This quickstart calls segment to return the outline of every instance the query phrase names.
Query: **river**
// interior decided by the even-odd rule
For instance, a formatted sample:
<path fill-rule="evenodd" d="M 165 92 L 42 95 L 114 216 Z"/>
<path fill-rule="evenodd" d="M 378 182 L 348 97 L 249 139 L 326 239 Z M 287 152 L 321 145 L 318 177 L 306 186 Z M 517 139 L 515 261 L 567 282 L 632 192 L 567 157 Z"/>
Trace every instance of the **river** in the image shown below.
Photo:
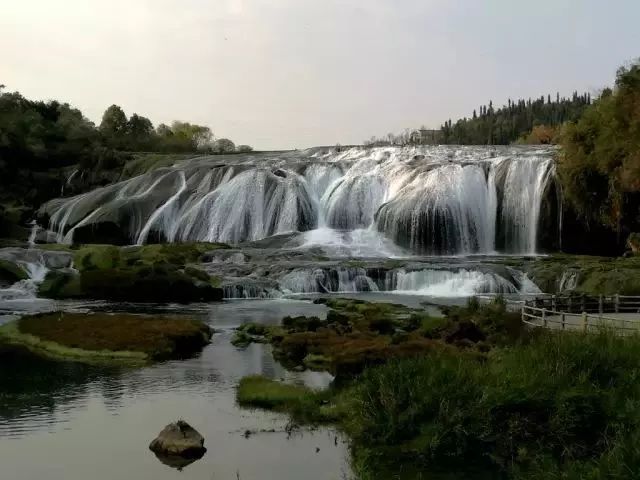
<path fill-rule="evenodd" d="M 295 430 L 287 434 L 287 417 L 256 410 L 241 410 L 235 404 L 235 384 L 244 375 L 258 374 L 322 388 L 332 380 L 328 373 L 288 372 L 272 359 L 268 346 L 254 344 L 243 350 L 230 345 L 232 330 L 244 322 L 276 323 L 285 315 L 324 315 L 324 307 L 307 301 L 291 300 L 240 300 L 215 304 L 180 307 L 180 311 L 203 319 L 217 331 L 211 342 L 197 357 L 187 360 L 165 362 L 139 369 L 116 369 L 42 360 L 14 350 L 0 351 L 0 466 L 3 478 L 14 480 L 48 479 L 53 480 L 81 479 L 106 480 L 133 478 L 137 480 L 290 479 L 328 480 L 350 478 L 348 449 L 341 436 L 330 428 Z M 204 457 L 180 471 L 161 463 L 147 446 L 166 424 L 180 418 L 190 422 L 204 437 L 208 450 Z M 176 308 L 156 308 L 112 305 L 110 309 L 124 309 L 131 311 L 175 312 Z M 68 301 L 64 308 L 88 308 Z M 105 305 L 91 307 L 105 309 Z"/>

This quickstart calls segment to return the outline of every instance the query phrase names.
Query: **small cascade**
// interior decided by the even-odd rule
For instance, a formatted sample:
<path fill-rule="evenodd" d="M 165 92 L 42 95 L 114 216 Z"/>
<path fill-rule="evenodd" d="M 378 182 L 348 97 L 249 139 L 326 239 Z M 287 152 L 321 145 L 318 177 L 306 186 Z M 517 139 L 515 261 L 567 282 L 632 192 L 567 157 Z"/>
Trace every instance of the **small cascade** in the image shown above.
<path fill-rule="evenodd" d="M 396 273 L 394 290 L 399 292 L 442 297 L 464 297 L 483 293 L 506 294 L 518 293 L 518 289 L 514 283 L 494 273 L 484 273 L 477 271 L 462 269 L 455 271 L 426 269 L 410 272 L 400 271 Z"/>
<path fill-rule="evenodd" d="M 302 268 L 292 270 L 279 279 L 278 283 L 282 291 L 287 294 L 341 293 L 374 292 L 381 291 L 415 295 L 446 297 L 464 297 L 480 294 L 527 294 L 540 293 L 538 287 L 522 272 L 509 268 L 504 276 L 494 272 L 485 272 L 463 268 L 452 270 L 427 268 L 418 270 L 368 268 L 358 267 L 323 267 L 306 269 Z"/>
<path fill-rule="evenodd" d="M 35 247 L 37 235 L 41 227 L 39 227 L 36 221 L 34 221 L 30 224 L 32 225 L 28 239 L 28 244 L 30 248 L 31 248 Z"/>
<path fill-rule="evenodd" d="M 576 289 L 578 284 L 579 272 L 575 270 L 565 270 L 562 275 L 558 283 L 557 287 L 557 291 L 560 292 L 572 291 Z"/>
<path fill-rule="evenodd" d="M 48 271 L 52 268 L 64 268 L 71 265 L 71 255 L 65 252 L 50 252 L 33 249 L 5 248 L 0 250 L 0 259 L 13 264 L 24 271 L 28 278 L 17 282 L 5 288 L 0 288 L 0 301 L 35 299 L 36 297 L 38 286 L 45 278 Z"/>
<path fill-rule="evenodd" d="M 266 288 L 261 286 L 239 281 L 238 283 L 222 286 L 223 290 L 223 297 L 228 300 L 235 299 L 266 299 L 281 298 L 283 294 L 277 290 Z"/>
<path fill-rule="evenodd" d="M 365 292 L 378 291 L 378 287 L 374 281 L 368 277 L 365 269 L 358 267 L 337 267 L 335 268 L 297 269 L 290 272 L 280 279 L 279 283 L 282 290 L 287 293 L 308 293 Z"/>
<path fill-rule="evenodd" d="M 40 213 L 50 217 L 49 230 L 56 232 L 58 242 L 101 242 L 100 232 L 117 233 L 118 241 L 126 243 L 209 241 L 237 244 L 292 232 L 310 232 L 312 240 L 330 241 L 345 234 L 355 236 L 356 232 L 375 232 L 397 250 L 406 249 L 409 254 L 438 255 L 491 254 L 497 252 L 532 254 L 538 251 L 541 205 L 550 180 L 555 174 L 552 147 L 489 147 L 423 146 L 413 147 L 350 148 L 337 152 L 333 149 L 315 149 L 224 157 L 224 164 L 215 156 L 188 160 L 73 197 L 53 200 L 43 206 Z M 369 244 L 367 256 L 387 256 L 387 252 L 376 253 L 376 249 L 387 246 L 374 235 L 358 235 Z M 314 237 L 313 232 L 325 232 Z"/>

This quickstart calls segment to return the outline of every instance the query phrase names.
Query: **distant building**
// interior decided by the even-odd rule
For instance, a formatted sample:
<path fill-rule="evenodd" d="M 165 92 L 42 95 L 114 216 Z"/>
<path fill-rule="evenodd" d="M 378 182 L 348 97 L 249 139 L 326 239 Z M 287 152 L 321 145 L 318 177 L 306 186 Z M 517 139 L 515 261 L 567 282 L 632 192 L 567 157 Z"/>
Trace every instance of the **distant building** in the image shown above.
<path fill-rule="evenodd" d="M 417 145 L 437 145 L 442 143 L 442 134 L 441 130 L 436 130 L 421 128 L 421 129 L 412 131 L 410 138 L 410 143 Z"/>

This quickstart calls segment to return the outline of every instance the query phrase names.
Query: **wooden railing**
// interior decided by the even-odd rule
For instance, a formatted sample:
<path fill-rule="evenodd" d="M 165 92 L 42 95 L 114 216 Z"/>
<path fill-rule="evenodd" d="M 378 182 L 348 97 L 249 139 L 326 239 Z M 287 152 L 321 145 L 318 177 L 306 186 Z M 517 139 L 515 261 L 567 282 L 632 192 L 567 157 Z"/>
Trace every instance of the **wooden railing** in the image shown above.
<path fill-rule="evenodd" d="M 537 327 L 560 329 L 577 329 L 587 332 L 602 328 L 609 328 L 626 333 L 633 331 L 640 332 L 640 297 L 619 295 L 591 297 L 587 296 L 557 296 L 553 295 L 525 301 L 521 308 L 522 321 L 526 324 Z"/>

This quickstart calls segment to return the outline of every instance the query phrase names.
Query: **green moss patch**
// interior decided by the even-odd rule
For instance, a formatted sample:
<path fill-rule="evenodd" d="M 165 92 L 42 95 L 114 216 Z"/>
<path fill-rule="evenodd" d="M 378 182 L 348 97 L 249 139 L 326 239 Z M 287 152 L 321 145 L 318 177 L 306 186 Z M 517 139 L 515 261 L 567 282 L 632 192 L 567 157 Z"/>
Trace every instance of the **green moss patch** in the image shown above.
<path fill-rule="evenodd" d="M 618 258 L 563 255 L 554 255 L 538 259 L 526 267 L 531 278 L 543 291 L 551 293 L 558 291 L 560 280 L 566 272 L 576 272 L 578 280 L 576 287 L 576 292 L 591 295 L 612 295 L 616 294 L 629 295 L 640 295 L 640 257 Z"/>
<path fill-rule="evenodd" d="M 274 380 L 258 375 L 243 377 L 237 386 L 236 399 L 239 405 L 248 408 L 261 408 L 290 414 L 296 421 L 315 424 L 333 422 L 344 416 L 348 409 L 347 396 L 331 389 L 327 390 L 317 391 L 301 385 L 295 385 Z"/>
<path fill-rule="evenodd" d="M 76 248 L 74 256 L 74 264 L 80 274 L 51 271 L 39 288 L 40 296 L 52 298 L 94 298 L 125 301 L 154 302 L 185 302 L 222 300 L 224 291 L 219 287 L 220 279 L 191 264 L 200 260 L 203 254 L 214 249 L 229 248 L 224 244 L 197 243 L 169 244 L 126 247 L 118 247 L 110 245 L 93 245 Z"/>
<path fill-rule="evenodd" d="M 14 283 L 18 281 L 28 279 L 28 274 L 21 267 L 11 262 L 0 258 L 0 281 L 4 281 L 10 283 Z"/>
<path fill-rule="evenodd" d="M 37 353 L 60 358 L 83 360 L 117 359 L 143 361 L 186 356 L 195 353 L 208 343 L 212 332 L 207 325 L 199 321 L 175 317 L 154 317 L 126 314 L 109 314 L 105 313 L 81 314 L 59 312 L 24 317 L 0 328 L 0 337 L 5 342 L 23 345 Z"/>

